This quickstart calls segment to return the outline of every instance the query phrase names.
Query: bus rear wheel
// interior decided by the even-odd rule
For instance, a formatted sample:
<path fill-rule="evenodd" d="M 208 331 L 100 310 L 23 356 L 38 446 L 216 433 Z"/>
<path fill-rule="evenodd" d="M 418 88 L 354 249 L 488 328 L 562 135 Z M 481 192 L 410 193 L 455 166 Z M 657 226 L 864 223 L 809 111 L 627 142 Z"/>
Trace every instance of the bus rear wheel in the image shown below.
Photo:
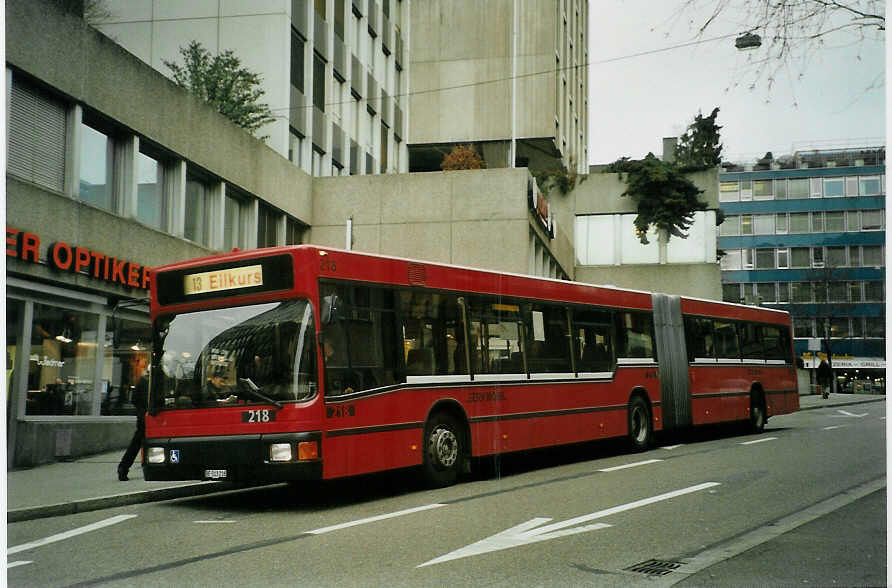
<path fill-rule="evenodd" d="M 646 402 L 639 396 L 633 396 L 629 404 L 628 411 L 628 439 L 632 449 L 635 451 L 644 451 L 652 444 L 653 431 L 651 417 Z"/>
<path fill-rule="evenodd" d="M 463 436 L 456 420 L 450 415 L 446 413 L 438 413 L 431 418 L 425 428 L 424 437 L 424 446 L 423 475 L 426 482 L 433 487 L 441 487 L 454 484 L 458 479 L 465 451 Z"/>

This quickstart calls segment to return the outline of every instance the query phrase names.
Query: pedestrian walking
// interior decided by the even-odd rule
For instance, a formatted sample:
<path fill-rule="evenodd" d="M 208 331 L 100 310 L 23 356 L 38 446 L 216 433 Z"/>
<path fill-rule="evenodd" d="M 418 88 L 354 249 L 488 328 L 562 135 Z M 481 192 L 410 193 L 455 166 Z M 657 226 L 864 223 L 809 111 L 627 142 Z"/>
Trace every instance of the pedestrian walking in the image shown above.
<path fill-rule="evenodd" d="M 826 399 L 829 398 L 830 389 L 832 385 L 832 370 L 826 360 L 822 360 L 817 370 L 817 383 L 822 392 L 822 398 Z"/>
<path fill-rule="evenodd" d="M 130 443 L 123 456 L 118 466 L 117 471 L 119 481 L 128 481 L 128 473 L 142 445 L 143 440 L 145 436 L 145 414 L 147 409 L 148 391 L 148 374 L 144 373 L 139 380 L 136 386 L 133 399 L 133 403 L 136 409 L 136 414 L 137 420 L 136 429 Z"/>

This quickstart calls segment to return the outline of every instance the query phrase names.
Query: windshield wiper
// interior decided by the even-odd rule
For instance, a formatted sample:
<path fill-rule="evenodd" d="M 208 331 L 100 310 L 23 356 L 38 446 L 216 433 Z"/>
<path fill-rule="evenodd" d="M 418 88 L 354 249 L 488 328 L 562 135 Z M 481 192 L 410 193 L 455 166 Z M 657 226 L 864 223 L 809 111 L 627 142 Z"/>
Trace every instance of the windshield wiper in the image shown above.
<path fill-rule="evenodd" d="M 262 390 L 249 378 L 238 378 L 238 382 L 242 385 L 241 388 L 248 391 L 254 397 L 274 405 L 281 409 L 284 405 L 280 402 L 269 397 L 262 393 Z"/>

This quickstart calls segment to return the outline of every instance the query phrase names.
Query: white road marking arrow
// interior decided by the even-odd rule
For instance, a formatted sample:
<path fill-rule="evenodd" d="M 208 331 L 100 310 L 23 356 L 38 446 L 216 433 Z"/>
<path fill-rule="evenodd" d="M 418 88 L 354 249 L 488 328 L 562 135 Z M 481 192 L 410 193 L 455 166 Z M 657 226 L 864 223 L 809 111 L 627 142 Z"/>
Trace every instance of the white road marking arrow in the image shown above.
<path fill-rule="evenodd" d="M 838 408 L 837 412 L 841 413 L 841 415 L 830 415 L 836 417 L 842 416 L 846 417 L 861 418 L 866 416 L 870 413 L 855 414 Z"/>
<path fill-rule="evenodd" d="M 448 561 L 528 544 L 609 527 L 613 525 L 603 523 L 575 526 L 591 521 L 629 510 L 720 485 L 714 481 L 705 483 L 647 498 L 540 527 L 538 526 L 553 520 L 549 518 L 535 518 L 472 544 L 417 566 L 423 567 Z"/>

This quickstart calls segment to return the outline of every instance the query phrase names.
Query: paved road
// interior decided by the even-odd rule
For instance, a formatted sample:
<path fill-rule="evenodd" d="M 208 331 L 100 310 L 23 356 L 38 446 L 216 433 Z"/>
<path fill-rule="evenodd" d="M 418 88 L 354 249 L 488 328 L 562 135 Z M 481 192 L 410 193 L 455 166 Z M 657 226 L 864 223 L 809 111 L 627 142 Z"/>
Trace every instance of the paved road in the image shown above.
<path fill-rule="evenodd" d="M 204 585 L 422 586 L 463 585 L 507 586 L 654 585 L 760 585 L 885 583 L 885 525 L 885 403 L 822 409 L 773 418 L 763 435 L 709 429 L 663 440 L 648 453 L 626 454 L 613 442 L 504 458 L 490 477 L 479 477 L 448 489 L 424 490 L 403 472 L 296 489 L 276 486 L 15 523 L 8 526 L 8 579 L 11 586 L 57 586 L 100 583 L 113 586 Z"/>

